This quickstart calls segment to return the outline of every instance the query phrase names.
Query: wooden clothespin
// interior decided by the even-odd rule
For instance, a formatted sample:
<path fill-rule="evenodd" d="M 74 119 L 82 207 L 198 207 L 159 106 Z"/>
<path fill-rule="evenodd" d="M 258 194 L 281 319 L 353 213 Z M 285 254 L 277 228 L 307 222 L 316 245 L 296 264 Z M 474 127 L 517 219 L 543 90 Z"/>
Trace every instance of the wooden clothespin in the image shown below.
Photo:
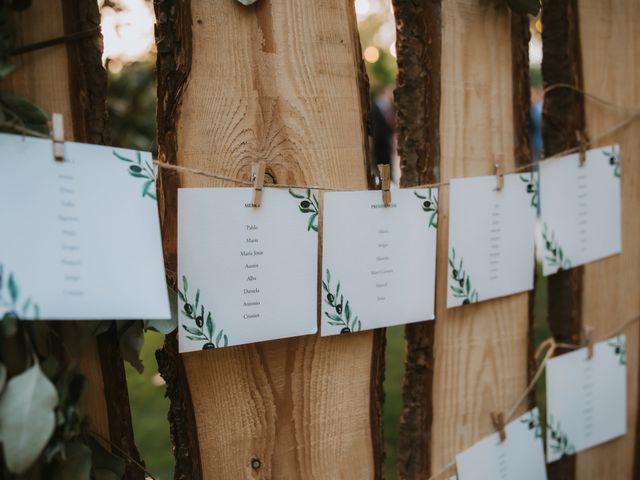
<path fill-rule="evenodd" d="M 65 154 L 64 143 L 64 124 L 63 115 L 59 113 L 53 113 L 51 121 L 52 125 L 52 133 L 53 149 L 54 159 L 57 161 L 64 161 Z"/>
<path fill-rule="evenodd" d="M 594 353 L 593 344 L 593 333 L 594 329 L 590 326 L 584 326 L 584 342 L 587 349 L 587 359 L 590 360 L 593 358 L 593 351 Z"/>
<path fill-rule="evenodd" d="M 585 132 L 584 136 L 579 130 L 576 130 L 576 139 L 578 144 L 579 152 L 579 166 L 582 167 L 586 164 L 586 149 L 588 142 L 588 137 Z"/>
<path fill-rule="evenodd" d="M 492 422 L 495 428 L 499 435 L 500 441 L 501 443 L 505 441 L 506 437 L 505 426 L 504 414 L 501 412 L 492 412 L 491 415 Z"/>
<path fill-rule="evenodd" d="M 498 155 L 495 160 L 494 167 L 494 171 L 496 178 L 496 191 L 500 191 L 503 189 L 504 185 L 503 161 L 503 155 Z"/>
<path fill-rule="evenodd" d="M 382 195 L 383 199 L 383 203 L 385 207 L 391 204 L 390 179 L 390 166 L 387 164 L 379 164 L 378 167 L 380 176 Z"/>
<path fill-rule="evenodd" d="M 253 192 L 252 207 L 260 207 L 261 205 L 262 195 L 266 165 L 265 161 L 257 161 L 252 166 L 252 172 L 251 177 L 253 184 Z"/>

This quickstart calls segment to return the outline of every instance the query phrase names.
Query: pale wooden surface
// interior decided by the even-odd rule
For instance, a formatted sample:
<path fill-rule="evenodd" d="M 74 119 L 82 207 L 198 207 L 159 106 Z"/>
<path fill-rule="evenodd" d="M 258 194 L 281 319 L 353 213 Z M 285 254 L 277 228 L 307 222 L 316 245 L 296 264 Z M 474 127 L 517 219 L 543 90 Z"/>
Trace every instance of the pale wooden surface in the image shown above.
<path fill-rule="evenodd" d="M 632 126 L 598 143 L 602 145 L 619 142 L 621 149 L 622 211 L 622 254 L 584 266 L 583 325 L 594 326 L 597 340 L 602 340 L 604 335 L 640 313 L 640 191 L 640 122 L 636 121 Z M 586 91 L 619 105 L 640 108 L 640 70 L 637 63 L 640 58 L 640 39 L 637 34 L 640 14 L 638 2 L 634 0 L 578 0 L 584 85 Z M 639 329 L 637 324 L 626 329 L 627 349 L 627 436 L 577 455 L 576 479 L 632 478 L 634 463 L 634 447 L 636 439 L 636 422 L 638 405 Z M 587 130 L 591 136 L 600 135 L 626 119 L 628 114 L 614 112 L 585 99 Z"/>
<path fill-rule="evenodd" d="M 209 170 L 227 176 L 248 178 L 251 162 L 257 159 L 267 160 L 267 174 L 280 183 L 310 184 L 344 188 L 366 188 L 362 112 L 357 84 L 356 25 L 351 1 L 331 0 L 311 3 L 304 0 L 263 1 L 250 9 L 228 0 L 194 0 L 192 4 L 193 29 L 192 66 L 178 124 L 178 164 Z M 283 479 L 310 479 L 373 478 L 373 467 L 369 408 L 372 332 L 322 339 L 312 336 L 183 355 L 196 418 L 203 474 L 206 479 L 272 478 Z M 181 176 L 182 187 L 234 185 L 186 174 Z M 255 471 L 251 466 L 252 459 L 259 459 L 261 466 Z"/>
<path fill-rule="evenodd" d="M 508 409 L 524 390 L 527 380 L 528 293 L 453 309 L 446 309 L 448 230 L 448 187 L 440 189 L 438 243 L 436 309 L 435 368 L 433 384 L 433 419 L 431 452 L 432 472 L 437 472 L 459 452 L 493 431 L 490 412 Z M 447 181 L 453 177 L 492 175 L 495 155 L 503 155 L 506 171 L 514 167 L 512 75 L 510 18 L 505 8 L 497 9 L 492 2 L 479 2 L 475 0 L 457 0 L 442 3 L 442 38 L 441 163 L 441 181 Z M 526 409 L 524 403 L 519 411 Z"/>
<path fill-rule="evenodd" d="M 73 140 L 73 135 L 67 50 L 64 44 L 17 56 L 11 58 L 18 68 L 1 84 L 2 88 L 15 94 L 26 97 L 49 113 L 57 112 L 64 114 L 65 139 Z M 16 15 L 18 25 L 17 46 L 25 45 L 46 40 L 64 35 L 62 1 L 33 2 L 33 6 L 23 13 Z M 91 419 L 91 428 L 109 439 L 109 429 L 106 402 L 102 386 L 103 382 L 102 371 L 95 337 L 90 337 L 79 362 L 84 373 L 89 380 L 89 388 L 87 398 L 87 411 Z"/>

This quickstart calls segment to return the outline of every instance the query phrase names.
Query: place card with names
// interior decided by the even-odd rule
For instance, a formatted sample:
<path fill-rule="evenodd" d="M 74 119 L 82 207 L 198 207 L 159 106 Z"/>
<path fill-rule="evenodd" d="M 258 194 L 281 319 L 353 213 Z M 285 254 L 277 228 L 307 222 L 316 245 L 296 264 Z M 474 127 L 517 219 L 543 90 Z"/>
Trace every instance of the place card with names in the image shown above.
<path fill-rule="evenodd" d="M 63 161 L 54 161 L 52 140 L 0 134 L 0 198 L 3 232 L 0 236 L 0 318 L 7 315 L 23 319 L 65 320 L 130 319 L 169 319 L 170 314 L 165 277 L 152 158 L 149 153 L 117 148 L 68 142 L 64 144 L 65 156 Z"/>
<path fill-rule="evenodd" d="M 584 348 L 552 358 L 548 362 L 546 368 L 547 412 L 547 459 L 549 463 L 557 460 L 566 455 L 570 455 L 626 434 L 626 363 L 625 336 L 619 336 L 594 344 L 592 358 L 588 359 L 588 350 Z"/>
<path fill-rule="evenodd" d="M 502 188 L 497 191 L 496 176 L 487 176 L 452 179 L 450 183 L 448 274 L 447 307 L 454 307 L 533 289 L 535 249 L 535 224 L 538 202 L 536 173 L 504 174 Z"/>
<path fill-rule="evenodd" d="M 186 352 L 317 333 L 317 272 L 319 199 L 317 191 L 306 189 L 289 190 L 270 188 L 263 190 L 261 207 L 252 206 L 252 188 L 191 188 L 178 191 L 178 241 L 179 351 Z"/>
<path fill-rule="evenodd" d="M 392 200 L 389 206 L 383 206 L 381 191 L 330 192 L 324 193 L 321 324 L 321 334 L 325 336 L 349 333 L 393 325 L 434 319 L 435 264 L 438 211 L 437 189 L 392 189 Z"/>
<path fill-rule="evenodd" d="M 619 145 L 612 145 L 587 151 L 585 164 L 580 165 L 579 153 L 547 160 L 540 163 L 541 235 L 541 254 L 543 258 L 543 272 L 545 276 L 621 252 L 621 197 L 619 151 Z"/>
<path fill-rule="evenodd" d="M 534 408 L 505 426 L 505 439 L 501 442 L 498 432 L 486 437 L 468 449 L 456 455 L 456 463 L 459 480 L 546 480 L 546 469 L 542 439 L 542 430 L 538 408 Z"/>

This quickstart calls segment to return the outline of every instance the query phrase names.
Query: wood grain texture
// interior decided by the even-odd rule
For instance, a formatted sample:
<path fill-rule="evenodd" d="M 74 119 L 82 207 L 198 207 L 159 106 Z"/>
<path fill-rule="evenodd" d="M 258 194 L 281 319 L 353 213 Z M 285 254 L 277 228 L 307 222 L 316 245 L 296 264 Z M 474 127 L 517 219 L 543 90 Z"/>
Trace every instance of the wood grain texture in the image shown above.
<path fill-rule="evenodd" d="M 49 113 L 58 112 L 64 115 L 65 139 L 101 144 L 105 143 L 106 95 L 106 73 L 101 64 L 102 36 L 97 32 L 95 36 L 12 57 L 18 69 L 1 84 L 0 88 L 25 97 Z M 135 446 L 123 362 L 119 351 L 117 334 L 112 330 L 98 337 L 89 337 L 81 350 L 79 364 L 88 381 L 89 388 L 86 407 L 92 429 L 108 439 L 139 462 L 139 455 Z M 61 0 L 46 2 L 36 2 L 26 11 L 16 15 L 18 47 L 94 28 L 99 25 L 100 16 L 96 1 L 91 0 L 73 1 Z M 64 336 L 77 337 L 78 333 L 71 322 L 56 325 Z M 128 463 L 126 479 L 144 479 L 144 474 L 138 468 Z"/>
<path fill-rule="evenodd" d="M 406 15 L 399 15 L 399 75 L 398 96 L 399 140 L 404 155 L 403 164 L 407 186 L 418 181 L 447 181 L 451 178 L 492 174 L 495 155 L 503 155 L 506 169 L 528 161 L 527 120 L 523 112 L 528 102 L 528 82 L 524 84 L 527 66 L 525 45 L 528 34 L 522 17 L 511 18 L 509 11 L 490 2 L 456 1 L 422 3 L 427 19 L 414 19 L 409 13 L 415 2 L 396 1 L 396 11 L 406 8 Z M 448 230 L 448 188 L 440 189 L 436 294 L 436 323 L 407 327 L 408 348 L 399 452 L 401 478 L 422 479 L 439 470 L 459 452 L 492 431 L 490 412 L 509 408 L 526 387 L 529 370 L 529 294 L 522 294 L 454 309 L 446 309 Z M 404 101 L 405 85 L 422 80 L 430 92 L 419 96 L 414 105 Z M 421 51 L 429 53 L 431 68 L 422 68 L 412 59 L 421 57 Z M 420 138 L 420 118 L 433 134 L 429 138 Z M 404 35 L 414 36 L 416 30 L 424 36 L 421 44 Z M 418 50 L 401 48 L 402 42 L 417 43 Z M 433 61 L 433 49 L 440 49 L 441 59 Z M 439 17 L 441 33 L 434 32 Z M 434 100 L 439 96 L 437 109 L 434 113 Z"/>
<path fill-rule="evenodd" d="M 196 0 L 189 2 L 156 2 L 156 11 L 182 24 L 162 27 L 165 18 L 159 16 L 159 71 L 176 71 L 172 78 L 159 84 L 159 131 L 169 135 L 159 135 L 161 160 L 208 170 L 227 176 L 248 179 L 252 160 L 267 160 L 267 178 L 270 182 L 321 185 L 339 188 L 366 188 L 366 139 L 360 51 L 352 1 L 326 0 L 310 4 L 302 0 L 262 1 L 248 9 L 237 2 Z M 179 459 L 175 478 L 249 478 L 308 479 L 373 478 L 381 471 L 373 457 L 377 433 L 372 431 L 375 407 L 372 403 L 372 372 L 377 372 L 376 336 L 381 332 L 365 332 L 360 334 L 323 339 L 312 336 L 178 355 L 174 338 L 170 338 L 158 358 L 168 376 L 167 380 L 172 406 L 172 433 Z M 175 271 L 175 201 L 175 187 L 234 186 L 194 176 L 163 173 L 161 211 L 168 269 Z M 169 39 L 178 39 L 181 45 L 172 49 Z M 187 395 L 175 386 L 187 385 Z M 184 445 L 196 446 L 198 451 L 188 451 Z"/>
<path fill-rule="evenodd" d="M 582 317 L 583 325 L 594 326 L 596 338 L 603 340 L 602 336 L 640 314 L 640 196 L 640 121 L 636 121 L 628 128 L 601 141 L 599 145 L 620 143 L 622 177 L 622 254 L 585 265 L 583 278 Z M 619 105 L 640 108 L 640 40 L 637 26 L 640 21 L 638 2 L 633 0 L 577 0 L 582 57 L 583 83 L 585 91 Z M 638 376 L 639 360 L 638 353 L 640 329 L 637 323 L 625 330 L 627 338 L 627 435 L 618 439 L 577 455 L 576 464 L 576 479 L 632 478 L 635 464 L 636 423 L 638 412 Z M 585 103 L 586 128 L 591 136 L 600 135 L 626 119 L 629 115 L 601 107 L 586 98 Z"/>

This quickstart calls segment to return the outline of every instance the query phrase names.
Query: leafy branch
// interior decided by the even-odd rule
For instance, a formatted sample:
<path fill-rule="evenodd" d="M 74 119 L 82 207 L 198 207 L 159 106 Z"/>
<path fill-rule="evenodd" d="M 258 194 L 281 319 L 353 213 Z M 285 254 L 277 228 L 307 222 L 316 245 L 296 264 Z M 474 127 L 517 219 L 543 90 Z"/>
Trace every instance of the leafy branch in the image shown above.
<path fill-rule="evenodd" d="M 4 265 L 0 262 L 0 314 L 3 320 L 16 320 L 20 318 L 39 319 L 40 315 L 39 305 L 31 300 L 31 296 L 21 301 L 19 286 L 12 271 L 5 275 Z"/>
<path fill-rule="evenodd" d="M 426 196 L 420 194 L 416 191 L 414 191 L 414 194 L 418 199 L 423 200 L 422 205 L 422 210 L 425 212 L 430 213 L 429 226 L 433 228 L 437 228 L 438 210 L 438 200 L 437 195 L 433 194 L 432 188 L 429 188 Z"/>
<path fill-rule="evenodd" d="M 548 445 L 553 452 L 562 456 L 574 454 L 575 452 L 575 448 L 569 441 L 566 433 L 562 431 L 561 426 L 559 421 L 554 423 L 553 416 L 550 416 L 550 423 L 547 424 L 548 434 Z"/>
<path fill-rule="evenodd" d="M 614 176 L 619 178 L 621 173 L 620 166 L 619 155 L 619 151 L 612 145 L 610 151 L 603 151 L 604 155 L 608 158 L 609 164 L 614 167 Z"/>
<path fill-rule="evenodd" d="M 340 333 L 342 334 L 354 332 L 359 332 L 361 329 L 361 322 L 356 315 L 353 318 L 348 299 L 345 304 L 344 296 L 340 291 L 340 282 L 337 283 L 335 291 L 331 289 L 331 275 L 329 269 L 326 269 L 326 281 L 322 280 L 323 290 L 325 293 L 324 303 L 328 305 L 334 311 L 324 311 L 325 316 L 328 318 L 328 323 L 333 326 L 343 327 Z"/>
<path fill-rule="evenodd" d="M 625 341 L 622 336 L 618 336 L 608 342 L 608 345 L 614 349 L 614 354 L 619 357 L 619 365 L 626 365 L 626 350 Z"/>
<path fill-rule="evenodd" d="M 216 326 L 211 312 L 205 309 L 204 305 L 200 304 L 200 288 L 196 291 L 194 304 L 188 298 L 188 282 L 186 276 L 182 276 L 183 287 L 182 291 L 178 289 L 178 295 L 183 304 L 182 307 L 182 313 L 194 322 L 196 326 L 183 324 L 182 327 L 187 333 L 186 337 L 190 340 L 199 342 L 204 341 L 202 348 L 204 350 L 219 347 L 226 347 L 228 344 L 228 338 L 221 328 L 216 335 Z"/>
<path fill-rule="evenodd" d="M 457 263 L 455 248 L 452 248 L 452 252 L 448 261 L 450 269 L 450 274 L 452 281 L 450 288 L 454 297 L 463 299 L 461 304 L 470 304 L 478 301 L 479 296 L 475 288 L 473 288 L 468 274 L 463 267 L 463 258 L 461 257 Z"/>
<path fill-rule="evenodd" d="M 564 253 L 562 249 L 555 238 L 555 234 L 549 231 L 547 224 L 545 223 L 543 227 L 543 232 L 542 232 L 545 251 L 545 259 L 550 267 L 556 267 L 560 270 L 571 268 L 571 263 Z"/>
<path fill-rule="evenodd" d="M 528 418 L 521 418 L 520 422 L 527 425 L 528 429 L 533 431 L 535 438 L 541 438 L 542 434 L 542 427 L 540 421 L 539 413 L 534 412 L 530 410 Z"/>
<path fill-rule="evenodd" d="M 130 163 L 128 168 L 128 172 L 132 177 L 145 179 L 142 191 L 142 197 L 149 197 L 156 201 L 156 195 L 152 188 L 155 184 L 155 175 L 151 165 L 147 160 L 143 161 L 140 151 L 135 152 L 137 158 L 131 159 L 126 157 L 114 150 L 113 153 L 115 157 L 124 162 Z"/>
<path fill-rule="evenodd" d="M 289 191 L 290 195 L 295 198 L 301 200 L 299 204 L 299 210 L 303 213 L 310 214 L 307 224 L 307 231 L 318 231 L 318 225 L 319 205 L 317 195 L 310 189 L 306 189 L 301 193 L 290 188 Z"/>
<path fill-rule="evenodd" d="M 531 194 L 531 201 L 530 205 L 537 209 L 539 206 L 539 182 L 538 177 L 534 171 L 530 172 L 528 177 L 525 175 L 520 175 L 520 180 L 526 183 L 526 189 L 527 193 Z"/>

